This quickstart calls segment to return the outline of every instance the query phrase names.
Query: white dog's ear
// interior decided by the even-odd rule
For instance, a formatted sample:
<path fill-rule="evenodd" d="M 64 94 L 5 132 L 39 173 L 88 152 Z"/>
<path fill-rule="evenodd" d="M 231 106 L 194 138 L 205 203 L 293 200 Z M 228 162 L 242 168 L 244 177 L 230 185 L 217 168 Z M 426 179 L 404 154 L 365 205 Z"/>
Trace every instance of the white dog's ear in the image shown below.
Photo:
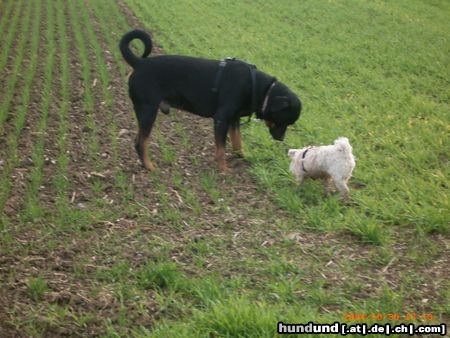
<path fill-rule="evenodd" d="M 288 151 L 288 155 L 291 159 L 292 158 L 294 157 L 296 152 L 297 152 L 297 149 L 289 149 Z"/>

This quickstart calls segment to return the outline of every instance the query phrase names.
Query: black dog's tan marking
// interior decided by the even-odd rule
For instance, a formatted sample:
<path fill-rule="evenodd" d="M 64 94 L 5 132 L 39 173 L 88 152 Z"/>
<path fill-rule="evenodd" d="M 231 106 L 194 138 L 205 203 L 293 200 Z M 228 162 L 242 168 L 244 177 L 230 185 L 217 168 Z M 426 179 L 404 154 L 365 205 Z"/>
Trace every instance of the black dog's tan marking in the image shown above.
<path fill-rule="evenodd" d="M 249 116 L 254 112 L 258 118 L 265 120 L 273 139 L 283 140 L 287 126 L 293 124 L 300 115 L 301 103 L 297 96 L 282 83 L 242 61 L 236 60 L 227 60 L 226 64 L 213 60 L 183 56 L 166 55 L 147 58 L 153 48 L 149 34 L 139 30 L 134 30 L 124 35 L 120 42 L 120 49 L 124 58 L 134 70 L 129 79 L 129 94 L 134 106 L 139 128 L 135 143 L 135 148 L 144 166 L 153 171 L 154 166 L 147 156 L 146 146 L 158 109 L 167 114 L 171 106 L 205 117 L 212 117 L 214 121 L 214 129 L 216 152 L 215 157 L 221 170 L 227 170 L 225 159 L 225 148 L 227 133 L 229 134 L 233 150 L 242 155 L 241 137 L 239 129 L 239 120 L 241 116 Z M 139 39 L 144 43 L 145 49 L 142 57 L 135 56 L 129 47 L 129 43 L 135 39 Z"/>
<path fill-rule="evenodd" d="M 235 124 L 230 126 L 228 132 L 232 146 L 232 149 L 234 153 L 238 155 L 243 156 L 240 133 L 239 124 Z"/>

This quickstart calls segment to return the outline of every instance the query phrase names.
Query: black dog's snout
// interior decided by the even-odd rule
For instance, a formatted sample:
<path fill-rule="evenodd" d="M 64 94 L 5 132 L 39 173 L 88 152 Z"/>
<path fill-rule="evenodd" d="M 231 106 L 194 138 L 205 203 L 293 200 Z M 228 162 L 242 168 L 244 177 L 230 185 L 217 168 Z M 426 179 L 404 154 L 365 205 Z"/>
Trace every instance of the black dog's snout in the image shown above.
<path fill-rule="evenodd" d="M 284 139 L 284 135 L 278 136 L 272 135 L 273 139 L 277 140 L 278 141 L 283 141 Z"/>
<path fill-rule="evenodd" d="M 278 141 L 283 141 L 284 139 L 287 127 L 288 126 L 276 126 L 274 127 L 269 129 L 269 130 L 271 134 L 272 138 Z"/>

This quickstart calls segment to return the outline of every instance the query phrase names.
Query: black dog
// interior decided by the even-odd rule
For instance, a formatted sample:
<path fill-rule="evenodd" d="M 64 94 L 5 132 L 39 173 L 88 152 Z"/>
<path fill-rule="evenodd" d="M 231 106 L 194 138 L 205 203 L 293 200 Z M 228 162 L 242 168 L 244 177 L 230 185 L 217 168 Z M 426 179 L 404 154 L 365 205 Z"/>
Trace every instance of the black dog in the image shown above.
<path fill-rule="evenodd" d="M 139 130 L 135 143 L 135 148 L 144 166 L 151 171 L 155 168 L 147 156 L 146 143 L 149 136 L 159 108 L 167 114 L 170 106 L 191 112 L 204 117 L 212 117 L 214 121 L 214 130 L 216 150 L 216 159 L 221 170 L 227 170 L 225 159 L 225 146 L 228 131 L 233 150 L 242 155 L 239 126 L 241 116 L 250 116 L 254 111 L 257 118 L 265 120 L 273 138 L 282 141 L 288 125 L 293 124 L 299 117 L 302 103 L 293 92 L 275 78 L 257 70 L 254 66 L 242 61 L 230 59 L 219 61 L 183 56 L 164 55 L 147 58 L 153 48 L 149 34 L 139 30 L 133 30 L 123 36 L 120 42 L 120 49 L 124 58 L 134 70 L 129 79 L 129 94 L 133 103 L 139 126 Z M 142 57 L 135 56 L 129 47 L 129 43 L 135 39 L 139 39 L 144 43 L 145 49 Z"/>

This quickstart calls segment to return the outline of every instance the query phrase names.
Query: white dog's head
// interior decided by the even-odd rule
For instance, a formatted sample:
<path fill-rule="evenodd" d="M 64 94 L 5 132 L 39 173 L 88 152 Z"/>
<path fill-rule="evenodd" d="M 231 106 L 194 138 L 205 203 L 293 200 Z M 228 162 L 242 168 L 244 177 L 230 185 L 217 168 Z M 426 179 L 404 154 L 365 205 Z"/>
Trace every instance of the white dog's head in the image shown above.
<path fill-rule="evenodd" d="M 300 150 L 298 149 L 289 149 L 288 151 L 288 155 L 291 159 L 294 158 L 295 154 Z"/>

